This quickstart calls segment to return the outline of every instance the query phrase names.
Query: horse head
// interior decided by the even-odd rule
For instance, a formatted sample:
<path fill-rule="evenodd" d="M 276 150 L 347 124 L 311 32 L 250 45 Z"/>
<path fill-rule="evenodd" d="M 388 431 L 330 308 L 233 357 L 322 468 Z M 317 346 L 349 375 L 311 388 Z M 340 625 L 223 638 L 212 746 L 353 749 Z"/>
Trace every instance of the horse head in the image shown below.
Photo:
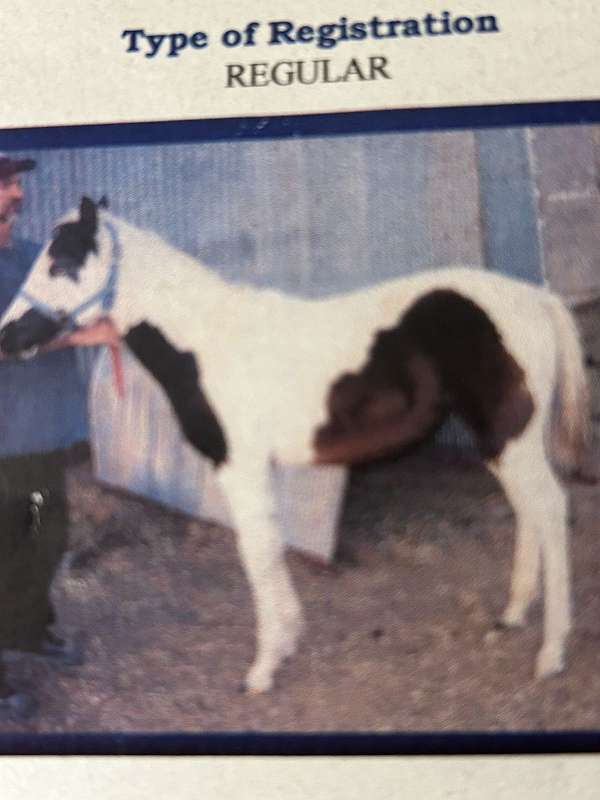
<path fill-rule="evenodd" d="M 84 195 L 78 208 L 64 217 L 54 230 L 51 238 L 34 263 L 22 287 L 0 321 L 0 349 L 4 355 L 20 355 L 46 344 L 71 331 L 84 329 L 108 313 L 113 301 L 119 257 L 119 243 L 115 228 L 109 219 L 101 219 L 103 210 L 108 205 L 105 198 L 96 203 Z"/>

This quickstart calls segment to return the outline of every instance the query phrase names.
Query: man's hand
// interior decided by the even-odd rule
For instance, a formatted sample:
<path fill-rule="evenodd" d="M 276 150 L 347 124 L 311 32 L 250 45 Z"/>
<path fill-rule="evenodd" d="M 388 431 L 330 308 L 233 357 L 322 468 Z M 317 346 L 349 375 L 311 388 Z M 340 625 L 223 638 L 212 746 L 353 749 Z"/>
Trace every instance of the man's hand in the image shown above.
<path fill-rule="evenodd" d="M 110 349 L 113 372 L 113 378 L 115 389 L 119 397 L 124 397 L 124 379 L 120 354 L 121 337 L 115 325 L 110 317 L 103 317 L 93 324 L 89 326 L 59 337 L 42 349 L 46 351 L 59 349 L 74 346 L 81 346 L 85 347 L 101 345 L 107 345 Z"/>
<path fill-rule="evenodd" d="M 113 347 L 117 347 L 120 343 L 120 335 L 110 317 L 103 317 L 93 324 L 85 328 L 79 329 L 59 337 L 42 349 L 47 350 L 53 350 L 71 346 L 86 346 L 107 345 Z"/>

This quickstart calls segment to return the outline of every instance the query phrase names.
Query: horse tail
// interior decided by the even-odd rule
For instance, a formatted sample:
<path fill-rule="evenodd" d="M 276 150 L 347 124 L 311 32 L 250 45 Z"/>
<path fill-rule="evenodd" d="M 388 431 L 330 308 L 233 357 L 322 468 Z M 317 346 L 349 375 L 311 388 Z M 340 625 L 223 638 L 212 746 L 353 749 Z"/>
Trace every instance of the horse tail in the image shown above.
<path fill-rule="evenodd" d="M 573 316 L 560 298 L 555 295 L 551 295 L 546 298 L 546 307 L 553 325 L 556 348 L 555 392 L 552 413 L 550 436 L 551 455 L 557 466 L 568 474 L 576 475 L 582 470 L 584 458 L 590 435 L 590 393 L 584 363 L 583 350 L 579 333 Z"/>

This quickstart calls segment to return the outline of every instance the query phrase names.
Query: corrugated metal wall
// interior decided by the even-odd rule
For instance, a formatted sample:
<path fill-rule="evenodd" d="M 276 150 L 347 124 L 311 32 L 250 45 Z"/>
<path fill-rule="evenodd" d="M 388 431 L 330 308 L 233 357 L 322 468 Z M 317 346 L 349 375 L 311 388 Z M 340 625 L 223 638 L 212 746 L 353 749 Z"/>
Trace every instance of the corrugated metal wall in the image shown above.
<path fill-rule="evenodd" d="M 35 237 L 44 238 L 52 221 L 87 192 L 96 197 L 106 192 L 113 211 L 144 227 L 155 229 L 177 246 L 198 257 L 229 278 L 247 280 L 305 294 L 316 294 L 325 289 L 346 288 L 369 279 L 364 267 L 368 238 L 364 234 L 370 190 L 369 170 L 364 165 L 364 140 L 322 140 L 226 143 L 101 149 L 38 153 L 40 171 L 29 179 L 33 203 L 27 226 Z M 418 175 L 398 161 L 395 170 L 399 195 L 415 197 L 416 208 L 393 226 L 393 244 L 404 243 L 410 264 L 423 248 L 425 238 L 411 222 L 419 217 L 423 198 Z M 390 264 L 391 249 L 375 268 L 378 277 L 399 267 L 397 263 Z M 403 152 L 408 163 L 418 158 L 419 140 L 404 143 Z"/>
<path fill-rule="evenodd" d="M 113 210 L 137 224 L 156 230 L 175 244 L 229 277 L 309 295 L 345 290 L 430 265 L 454 262 L 484 263 L 491 268 L 539 281 L 544 261 L 547 278 L 568 296 L 600 292 L 598 254 L 599 207 L 598 174 L 599 126 L 568 126 L 553 128 L 484 130 L 475 132 L 383 134 L 285 140 L 36 151 L 26 153 L 38 159 L 38 170 L 27 176 L 28 204 L 20 228 L 24 235 L 42 242 L 56 218 L 76 203 L 82 193 L 109 196 Z"/>
<path fill-rule="evenodd" d="M 154 230 L 231 279 L 244 280 L 310 296 L 346 290 L 428 266 L 456 262 L 482 264 L 484 251 L 492 266 L 537 278 L 539 271 L 531 181 L 523 130 L 509 131 L 389 134 L 279 140 L 28 152 L 39 161 L 38 169 L 28 177 L 29 210 L 23 219 L 22 231 L 42 242 L 56 218 L 87 193 L 96 198 L 107 193 L 113 210 L 134 223 Z M 507 234 L 497 230 L 500 216 L 514 246 L 506 253 Z"/>

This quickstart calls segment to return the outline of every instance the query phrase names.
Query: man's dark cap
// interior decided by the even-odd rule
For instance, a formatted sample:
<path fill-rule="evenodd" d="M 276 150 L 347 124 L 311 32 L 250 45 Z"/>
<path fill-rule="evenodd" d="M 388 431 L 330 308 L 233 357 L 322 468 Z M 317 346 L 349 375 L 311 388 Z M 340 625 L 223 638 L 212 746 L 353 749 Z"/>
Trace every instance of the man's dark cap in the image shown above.
<path fill-rule="evenodd" d="M 35 167 L 36 163 L 34 160 L 28 158 L 20 159 L 11 157 L 4 153 L 0 153 L 0 180 L 10 178 L 19 173 L 29 171 Z"/>

